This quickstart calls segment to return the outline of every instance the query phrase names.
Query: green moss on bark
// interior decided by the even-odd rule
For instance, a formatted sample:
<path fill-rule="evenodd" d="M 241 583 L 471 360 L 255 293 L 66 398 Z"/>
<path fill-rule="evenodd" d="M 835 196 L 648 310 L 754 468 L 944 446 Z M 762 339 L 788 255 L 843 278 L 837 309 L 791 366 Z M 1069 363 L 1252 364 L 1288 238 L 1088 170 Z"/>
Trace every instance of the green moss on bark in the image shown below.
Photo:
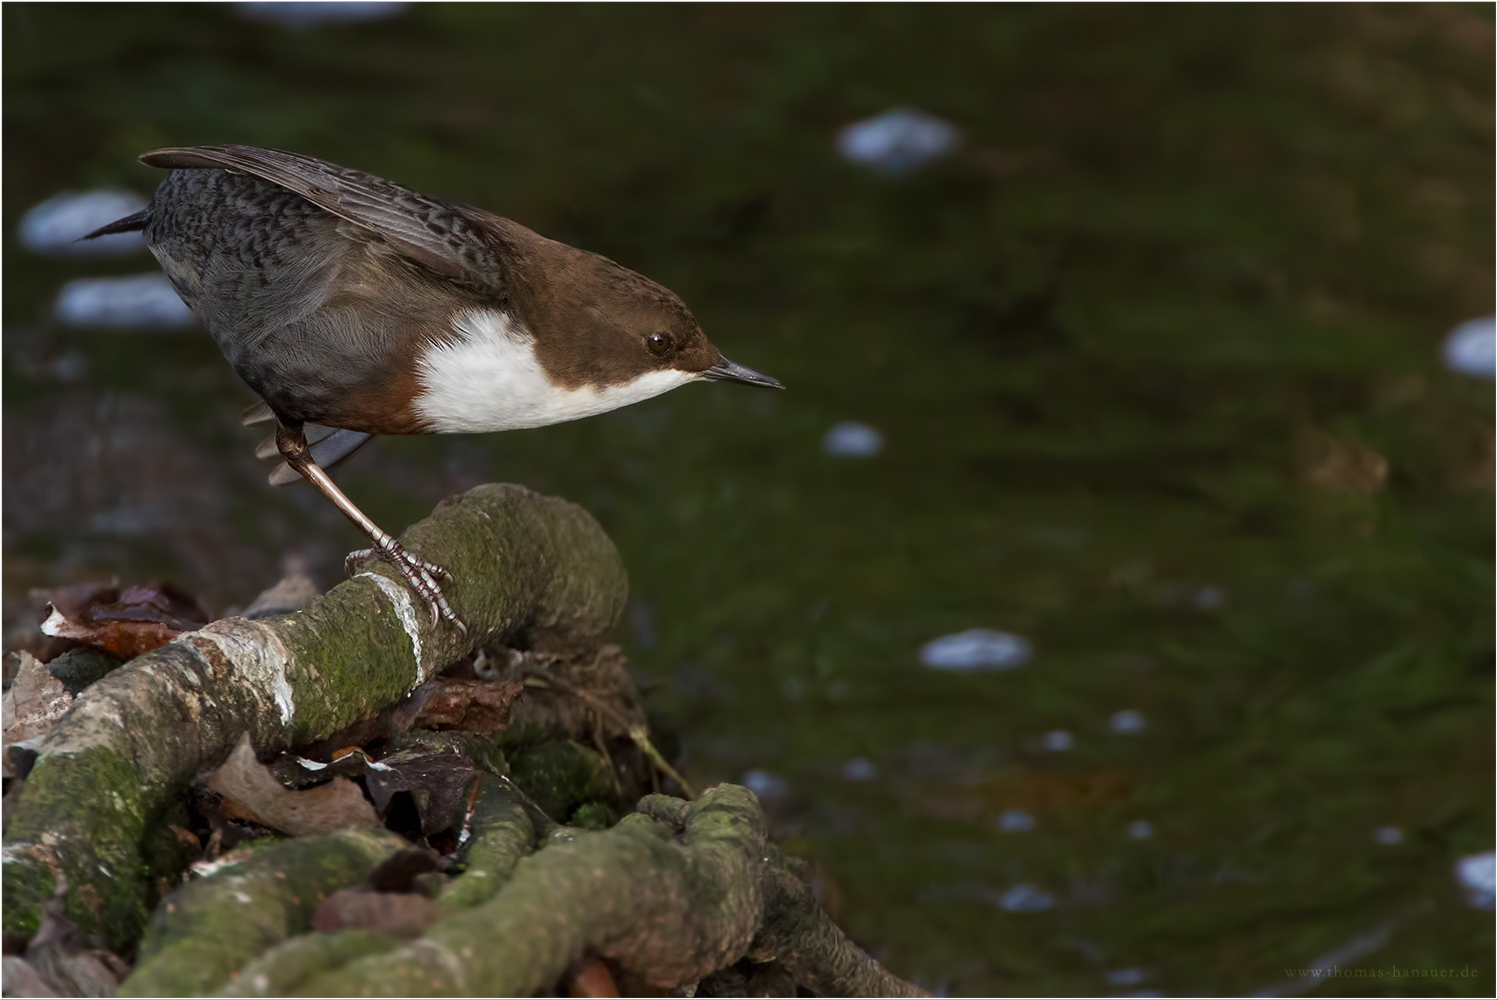
<path fill-rule="evenodd" d="M 27 780 L 23 803 L 6 834 L 8 843 L 17 846 L 15 859 L 4 864 L 5 929 L 29 934 L 40 920 L 41 906 L 55 892 L 54 868 L 68 881 L 67 914 L 72 921 L 100 935 L 111 949 L 128 954 L 149 909 L 151 890 L 140 850 L 147 819 L 140 781 L 133 761 L 109 747 L 95 747 L 67 754 L 40 757 Z M 63 815 L 73 818 L 77 826 L 57 822 Z"/>
<path fill-rule="evenodd" d="M 550 818 L 564 823 L 580 804 L 609 793 L 608 766 L 597 753 L 575 742 L 567 740 L 554 740 L 525 749 L 512 755 L 510 777 L 520 789 L 533 799 Z"/>
<path fill-rule="evenodd" d="M 255 853 L 251 858 L 188 885 L 169 896 L 156 911 L 140 947 L 140 959 L 132 975 L 121 985 L 119 996 L 190 996 L 206 994 L 223 986 L 242 966 L 291 936 L 309 931 L 316 907 L 328 894 L 362 881 L 376 864 L 407 845 L 403 839 L 391 833 L 353 830 L 280 842 Z"/>

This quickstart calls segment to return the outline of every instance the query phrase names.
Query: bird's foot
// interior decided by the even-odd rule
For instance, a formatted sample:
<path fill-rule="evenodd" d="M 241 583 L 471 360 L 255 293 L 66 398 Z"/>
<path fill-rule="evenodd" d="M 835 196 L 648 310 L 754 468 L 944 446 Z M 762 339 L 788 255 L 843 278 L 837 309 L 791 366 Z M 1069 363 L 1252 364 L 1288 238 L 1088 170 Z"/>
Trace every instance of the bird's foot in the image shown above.
<path fill-rule="evenodd" d="M 442 591 L 442 583 L 452 583 L 451 574 L 442 567 L 422 559 L 410 552 L 392 538 L 382 545 L 349 553 L 345 559 L 346 570 L 351 577 L 370 562 L 377 559 L 392 565 L 425 601 L 431 613 L 433 626 L 441 619 L 449 622 L 465 635 L 467 631 L 466 626 L 451 608 Z"/>

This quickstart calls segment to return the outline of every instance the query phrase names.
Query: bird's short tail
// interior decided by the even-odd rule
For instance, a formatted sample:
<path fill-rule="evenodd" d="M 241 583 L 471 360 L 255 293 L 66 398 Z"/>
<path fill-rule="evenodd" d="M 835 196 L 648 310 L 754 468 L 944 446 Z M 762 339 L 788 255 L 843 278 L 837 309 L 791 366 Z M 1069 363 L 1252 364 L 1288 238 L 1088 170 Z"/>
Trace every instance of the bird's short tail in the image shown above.
<path fill-rule="evenodd" d="M 140 231 L 144 229 L 149 217 L 149 207 L 99 228 L 75 241 L 91 240 L 98 237 L 109 235 Z"/>

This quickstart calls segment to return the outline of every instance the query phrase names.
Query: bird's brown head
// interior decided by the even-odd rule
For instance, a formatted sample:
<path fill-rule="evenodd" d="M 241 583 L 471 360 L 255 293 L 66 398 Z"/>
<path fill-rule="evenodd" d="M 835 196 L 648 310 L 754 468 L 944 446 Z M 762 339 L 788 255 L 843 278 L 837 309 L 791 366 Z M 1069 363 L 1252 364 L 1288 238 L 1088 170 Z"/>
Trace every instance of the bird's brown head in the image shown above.
<path fill-rule="evenodd" d="M 556 331 L 554 338 L 538 332 L 535 350 L 550 377 L 569 387 L 619 385 L 653 372 L 675 371 L 694 379 L 733 381 L 781 389 L 779 381 L 728 360 L 709 340 L 692 313 L 674 292 L 599 255 L 552 243 L 563 252 L 548 270 L 547 288 L 533 300 L 526 319 L 533 330 Z"/>

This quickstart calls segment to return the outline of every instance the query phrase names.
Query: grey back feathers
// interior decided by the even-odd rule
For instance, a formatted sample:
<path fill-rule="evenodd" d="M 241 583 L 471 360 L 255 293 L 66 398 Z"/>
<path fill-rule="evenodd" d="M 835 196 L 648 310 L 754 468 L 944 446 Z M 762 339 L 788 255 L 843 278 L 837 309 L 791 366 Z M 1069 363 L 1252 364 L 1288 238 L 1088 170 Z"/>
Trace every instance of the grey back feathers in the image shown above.
<path fill-rule="evenodd" d="M 295 193 L 321 209 L 368 230 L 398 252 L 443 277 L 468 283 L 489 294 L 503 293 L 499 255 L 493 245 L 495 236 L 476 227 L 458 205 L 408 189 L 378 176 L 290 152 L 239 145 L 164 148 L 141 156 L 143 164 L 169 169 L 221 168 L 248 174 Z"/>

